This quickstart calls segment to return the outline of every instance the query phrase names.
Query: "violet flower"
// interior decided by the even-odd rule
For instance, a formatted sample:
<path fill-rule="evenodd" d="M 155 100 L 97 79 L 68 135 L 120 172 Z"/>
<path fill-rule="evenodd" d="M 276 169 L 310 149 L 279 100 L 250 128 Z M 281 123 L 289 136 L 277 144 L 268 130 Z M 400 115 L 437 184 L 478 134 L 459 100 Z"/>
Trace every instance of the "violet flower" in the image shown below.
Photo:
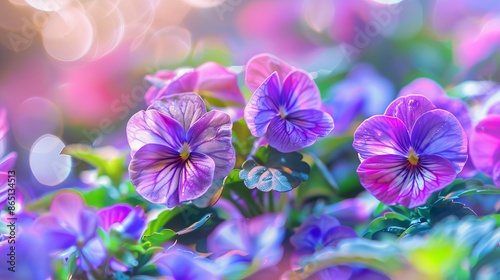
<path fill-rule="evenodd" d="M 477 124 L 471 136 L 471 148 L 470 152 L 473 163 L 479 170 L 492 177 L 496 186 L 500 187 L 500 115 L 489 115 Z"/>
<path fill-rule="evenodd" d="M 200 95 L 215 108 L 229 113 L 234 120 L 238 119 L 242 117 L 242 109 L 245 104 L 245 99 L 240 90 L 237 81 L 237 75 L 219 64 L 212 62 L 208 62 L 201 65 L 195 69 L 183 68 L 173 71 L 161 70 L 153 75 L 148 75 L 145 77 L 152 85 L 145 94 L 146 103 L 149 105 L 154 103 L 154 101 L 166 96 L 188 92 L 194 92 Z"/>
<path fill-rule="evenodd" d="M 472 131 L 472 121 L 469 113 L 469 109 L 466 103 L 460 99 L 449 97 L 441 86 L 431 79 L 425 78 L 418 78 L 413 81 L 400 90 L 399 96 L 406 96 L 414 94 L 423 95 L 429 99 L 438 109 L 442 109 L 450 112 L 457 118 L 469 138 Z M 477 172 L 469 157 L 462 171 L 458 175 L 458 177 L 467 178 L 474 176 Z"/>
<path fill-rule="evenodd" d="M 95 269 L 104 261 L 106 252 L 103 244 L 96 234 L 99 221 L 96 211 L 86 206 L 81 196 L 74 192 L 61 192 L 54 197 L 50 206 L 50 213 L 39 217 L 33 224 L 33 229 L 43 236 L 45 240 L 49 240 L 47 250 L 55 253 L 60 256 L 68 256 L 76 251 L 80 254 L 77 263 L 83 270 Z"/>
<path fill-rule="evenodd" d="M 313 254 L 316 251 L 328 246 L 336 247 L 339 242 L 345 239 L 358 237 L 354 230 L 348 227 L 340 225 L 339 221 L 335 218 L 327 215 L 322 215 L 320 216 L 311 216 L 299 227 L 295 230 L 295 234 L 290 239 L 291 244 L 295 247 L 295 251 L 292 256 L 292 268 L 296 269 L 300 268 L 299 262 L 302 257 L 309 256 Z M 349 279 L 352 273 L 352 267 L 344 265 L 330 267 L 315 274 L 316 277 L 320 279 L 327 279 L 326 275 L 336 275 L 335 279 Z"/>
<path fill-rule="evenodd" d="M 247 64 L 245 70 L 245 82 L 247 86 L 252 92 L 256 91 L 259 87 L 273 72 L 277 73 L 279 78 L 281 81 L 285 80 L 286 76 L 293 71 L 297 69 L 275 56 L 271 54 L 264 53 L 255 56 L 250 59 Z"/>
<path fill-rule="evenodd" d="M 256 271 L 248 271 L 248 269 L 262 269 L 276 265 L 280 261 L 283 254 L 283 247 L 281 246 L 285 233 L 285 223 L 286 219 L 285 214 L 266 214 L 249 219 L 236 219 L 228 220 L 220 224 L 211 234 L 207 240 L 207 247 L 209 252 L 211 252 L 217 264 L 220 265 L 226 276 L 230 278 L 241 278 L 242 275 L 249 274 Z"/>
<path fill-rule="evenodd" d="M 384 115 L 374 116 L 364 121 L 355 132 L 353 146 L 358 153 L 361 163 L 357 170 L 362 185 L 379 200 L 388 205 L 399 204 L 410 208 L 423 205 L 433 192 L 443 189 L 456 178 L 457 173 L 461 171 L 467 159 L 467 137 L 464 130 L 457 119 L 452 113 L 436 108 L 428 99 L 420 95 L 411 95 L 398 98 L 390 104 Z"/>
<path fill-rule="evenodd" d="M 211 111 L 207 113 L 204 103 L 200 96 L 193 93 L 185 93 L 177 95 L 172 95 L 157 101 L 146 111 L 141 111 L 132 116 L 127 125 L 127 135 L 132 157 L 129 167 L 130 178 L 138 193 L 150 202 L 163 203 L 170 207 L 177 206 L 200 197 L 209 189 L 213 182 L 226 176 L 233 169 L 235 162 L 235 153 L 232 143 L 231 133 L 232 123 L 228 114 L 218 111 Z"/>
<path fill-rule="evenodd" d="M 216 273 L 218 266 L 209 259 L 201 257 L 195 252 L 180 245 L 175 245 L 160 255 L 157 255 L 152 262 L 152 263 L 156 265 L 158 272 L 161 276 L 165 276 L 169 279 L 212 280 L 221 279 L 223 278 Z"/>
<path fill-rule="evenodd" d="M 102 209 L 98 211 L 99 222 L 100 226 L 107 232 L 113 229 L 119 232 L 125 236 L 134 240 L 138 240 L 141 236 L 146 227 L 146 218 L 144 215 L 144 210 L 138 206 L 134 207 L 127 204 L 116 204 Z"/>
<path fill-rule="evenodd" d="M 287 75 L 281 84 L 278 72 L 273 72 L 256 90 L 245 108 L 244 116 L 250 131 L 256 137 L 266 136 L 270 146 L 274 147 L 281 152 L 292 152 L 310 146 L 315 143 L 318 137 L 324 137 L 328 135 L 333 128 L 333 120 L 330 115 L 320 110 L 322 104 L 319 90 L 313 80 L 305 73 L 301 71 L 293 71 Z"/>

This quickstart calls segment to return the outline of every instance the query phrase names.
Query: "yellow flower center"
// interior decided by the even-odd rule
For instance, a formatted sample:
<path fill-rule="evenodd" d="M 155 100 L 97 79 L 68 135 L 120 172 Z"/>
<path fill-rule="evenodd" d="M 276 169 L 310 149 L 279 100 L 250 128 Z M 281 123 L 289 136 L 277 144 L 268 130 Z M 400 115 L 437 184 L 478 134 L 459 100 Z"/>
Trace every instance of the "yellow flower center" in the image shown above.
<path fill-rule="evenodd" d="M 184 161 L 188 159 L 190 154 L 190 149 L 188 143 L 184 143 L 182 147 L 179 152 L 180 154 L 181 159 Z"/>
<path fill-rule="evenodd" d="M 280 115 L 282 119 L 286 119 L 286 115 L 285 110 L 283 107 L 280 107 Z"/>
<path fill-rule="evenodd" d="M 415 166 L 416 165 L 417 165 L 419 158 L 415 151 L 410 146 L 410 149 L 408 153 L 408 160 L 410 163 L 411 164 Z"/>

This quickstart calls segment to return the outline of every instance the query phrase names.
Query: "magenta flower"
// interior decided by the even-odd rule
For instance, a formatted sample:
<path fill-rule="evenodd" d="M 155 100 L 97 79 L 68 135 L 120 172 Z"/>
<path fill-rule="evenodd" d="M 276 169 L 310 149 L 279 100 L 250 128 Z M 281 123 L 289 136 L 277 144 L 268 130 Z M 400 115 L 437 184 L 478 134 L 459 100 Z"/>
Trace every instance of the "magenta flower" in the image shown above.
<path fill-rule="evenodd" d="M 492 177 L 496 186 L 500 187 L 500 115 L 490 115 L 477 124 L 471 136 L 471 148 L 470 152 L 473 163 L 479 170 Z"/>
<path fill-rule="evenodd" d="M 224 67 L 214 62 L 206 62 L 195 69 L 185 68 L 181 68 L 174 71 L 162 70 L 153 75 L 147 75 L 146 78 L 152 85 L 145 94 L 146 103 L 149 105 L 160 98 L 171 95 L 188 92 L 194 92 L 200 95 L 209 102 L 213 106 L 217 108 L 226 107 L 230 108 L 224 108 L 235 119 L 241 118 L 241 110 L 245 104 L 245 100 L 239 88 L 237 81 L 237 75 L 229 71 Z"/>
<path fill-rule="evenodd" d="M 333 120 L 331 116 L 320 110 L 322 105 L 319 90 L 313 80 L 305 73 L 301 71 L 293 71 L 287 75 L 281 84 L 278 72 L 274 72 L 257 88 L 246 107 L 244 116 L 250 131 L 256 137 L 266 136 L 269 145 L 275 148 L 281 152 L 290 152 L 298 150 L 314 144 L 318 137 L 324 137 L 328 135 L 333 128 Z"/>
<path fill-rule="evenodd" d="M 99 210 L 98 214 L 100 227 L 101 226 L 106 232 L 110 232 L 112 228 L 127 237 L 138 241 L 146 227 L 146 218 L 144 215 L 144 210 L 138 206 L 134 207 L 127 204 L 116 204 Z"/>
<path fill-rule="evenodd" d="M 296 68 L 288 64 L 277 57 L 270 54 L 265 53 L 254 56 L 250 59 L 246 66 L 245 71 L 245 82 L 248 88 L 253 92 L 258 89 L 261 84 L 275 71 L 278 75 L 280 80 L 283 81 L 290 72 L 296 70 Z"/>
<path fill-rule="evenodd" d="M 232 169 L 235 163 L 235 153 L 231 140 L 231 133 L 232 123 L 228 114 L 218 111 L 211 111 L 207 113 L 204 103 L 200 96 L 193 93 L 185 93 L 166 97 L 156 102 L 146 111 L 141 111 L 132 116 L 127 125 L 127 135 L 132 158 L 129 168 L 130 178 L 138 193 L 150 202 L 159 203 L 164 203 L 169 207 L 177 206 L 184 202 L 193 200 L 203 195 L 209 188 L 215 180 L 225 177 Z"/>
<path fill-rule="evenodd" d="M 466 103 L 460 99 L 449 97 L 441 86 L 431 79 L 425 78 L 418 78 L 413 81 L 400 90 L 399 96 L 405 96 L 417 94 L 423 95 L 431 101 L 438 109 L 442 109 L 450 112 L 457 118 L 468 137 L 472 130 L 472 121 L 469 113 L 469 109 Z M 477 172 L 469 157 L 462 171 L 458 175 L 458 177 L 467 178 L 474 176 Z"/>
<path fill-rule="evenodd" d="M 390 104 L 384 115 L 374 116 L 364 121 L 355 132 L 353 146 L 358 153 L 361 163 L 357 170 L 362 185 L 379 200 L 385 204 L 392 205 L 398 203 L 409 208 L 423 205 L 433 192 L 443 189 L 456 178 L 457 173 L 461 171 L 467 159 L 467 137 L 464 130 L 457 119 L 450 112 L 438 109 L 426 98 L 420 95 L 412 95 L 398 98 Z"/>

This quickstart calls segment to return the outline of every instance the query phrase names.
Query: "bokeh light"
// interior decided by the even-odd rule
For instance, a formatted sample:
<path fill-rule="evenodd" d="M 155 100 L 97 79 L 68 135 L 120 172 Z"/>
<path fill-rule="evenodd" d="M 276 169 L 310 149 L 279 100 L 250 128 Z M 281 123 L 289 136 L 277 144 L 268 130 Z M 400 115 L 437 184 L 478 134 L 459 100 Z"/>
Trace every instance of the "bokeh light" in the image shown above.
<path fill-rule="evenodd" d="M 61 155 L 60 153 L 65 146 L 61 139 L 54 135 L 46 134 L 37 139 L 30 150 L 29 163 L 32 173 L 38 182 L 47 186 L 54 186 L 60 184 L 67 178 L 71 171 L 72 165 L 72 160 L 70 156 L 66 155 Z"/>

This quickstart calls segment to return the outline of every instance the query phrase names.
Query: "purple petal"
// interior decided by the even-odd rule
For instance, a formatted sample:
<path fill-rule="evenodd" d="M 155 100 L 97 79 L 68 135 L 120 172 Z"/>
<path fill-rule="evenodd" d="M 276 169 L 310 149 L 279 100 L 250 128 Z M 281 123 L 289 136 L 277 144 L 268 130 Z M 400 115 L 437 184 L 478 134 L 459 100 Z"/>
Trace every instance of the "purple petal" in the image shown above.
<path fill-rule="evenodd" d="M 170 83 L 170 80 L 177 76 L 175 72 L 167 70 L 161 70 L 152 75 L 146 75 L 145 80 L 149 82 L 151 86 L 145 94 L 145 98 L 146 104 L 150 105 L 157 99 L 161 97 L 163 91 L 161 90 L 166 84 Z"/>
<path fill-rule="evenodd" d="M 296 151 L 314 144 L 318 136 L 307 128 L 297 125 L 290 121 L 284 119 L 279 116 L 275 116 L 271 121 L 266 135 L 269 145 L 284 153 Z"/>
<path fill-rule="evenodd" d="M 500 160 L 500 115 L 490 115 L 478 123 L 471 135 L 470 144 L 470 154 L 473 162 L 476 168 L 488 175 L 492 177 L 494 167 Z"/>
<path fill-rule="evenodd" d="M 331 216 L 322 214 L 324 215 L 318 216 L 311 216 L 299 227 L 295 231 L 297 232 L 290 238 L 290 242 L 297 250 L 301 250 L 308 249 L 312 253 L 322 242 L 323 237 L 332 227 L 336 227 L 340 226 L 339 221 L 335 218 Z"/>
<path fill-rule="evenodd" d="M 492 176 L 495 186 L 500 187 L 500 159 L 495 165 L 493 169 L 493 173 Z"/>
<path fill-rule="evenodd" d="M 300 71 L 293 71 L 284 79 L 280 106 L 283 106 L 286 113 L 292 112 L 305 109 L 320 109 L 322 104 L 319 90 L 316 84 L 307 73 Z"/>
<path fill-rule="evenodd" d="M 211 111 L 202 116 L 188 131 L 187 136 L 190 148 L 194 151 L 209 156 L 215 163 L 215 170 L 214 179 L 216 180 L 225 177 L 233 168 L 236 160 L 235 151 L 232 145 L 232 123 L 229 115 L 218 111 Z"/>
<path fill-rule="evenodd" d="M 5 205 L 5 201 L 7 200 L 8 196 L 8 189 L 9 191 L 8 180 L 9 179 L 8 172 L 14 167 L 17 157 L 17 153 L 15 152 L 10 152 L 5 158 L 0 161 L 0 203 L 1 205 Z"/>
<path fill-rule="evenodd" d="M 451 162 L 438 156 L 432 155 L 422 155 L 419 159 L 418 166 L 412 166 L 408 161 L 406 157 L 395 155 L 378 155 L 370 158 L 362 162 L 358 168 L 357 172 L 360 178 L 361 184 L 373 195 L 382 202 L 386 204 L 391 205 L 398 203 L 409 208 L 419 206 L 425 203 L 432 193 L 444 188 L 455 179 L 456 175 L 454 168 Z"/>
<path fill-rule="evenodd" d="M 397 155 L 406 156 L 410 146 L 410 138 L 407 129 L 401 120 L 395 117 L 383 116 L 373 116 L 362 123 L 355 131 L 354 136 L 353 148 L 359 153 L 360 160 L 362 161 L 372 156 L 379 155 L 386 155 L 390 154 Z"/>
<path fill-rule="evenodd" d="M 331 229 L 324 233 L 323 240 L 323 246 L 332 246 L 336 247 L 340 241 L 350 238 L 357 238 L 358 236 L 354 230 L 349 227 L 343 226 L 335 226 L 337 227 L 332 227 Z"/>
<path fill-rule="evenodd" d="M 251 58 L 246 66 L 245 73 L 245 82 L 247 86 L 252 92 L 256 90 L 262 83 L 265 80 L 274 72 L 276 72 L 278 76 L 280 81 L 284 81 L 285 78 L 294 68 L 278 58 L 272 55 L 268 54 L 261 54 Z"/>
<path fill-rule="evenodd" d="M 162 90 L 163 92 L 162 96 L 167 96 L 179 94 L 184 93 L 190 93 L 195 92 L 198 80 L 198 73 L 192 69 L 187 70 L 179 72 L 175 78 L 171 80 L 171 82 Z"/>
<path fill-rule="evenodd" d="M 99 211 L 98 214 L 100 222 L 100 226 L 108 233 L 113 225 L 121 232 L 128 235 L 133 238 L 137 239 L 141 236 L 142 232 L 145 228 L 146 222 L 143 209 L 137 206 L 133 207 L 127 204 L 115 204 L 115 205 L 104 208 Z"/>
<path fill-rule="evenodd" d="M 347 280 L 351 279 L 351 277 L 353 269 L 351 266 L 345 265 L 338 265 L 334 266 L 330 266 L 315 273 L 311 276 L 310 275 L 310 279 L 323 280 L 328 280 L 332 279 L 341 280 Z"/>
<path fill-rule="evenodd" d="M 234 105 L 245 106 L 245 99 L 240 90 L 237 81 L 237 76 L 235 73 L 228 71 L 225 67 L 213 62 L 208 62 L 199 66 L 196 70 L 198 77 L 197 86 L 196 90 L 200 95 L 217 99 L 221 101 L 232 103 Z"/>
<path fill-rule="evenodd" d="M 154 263 L 157 268 L 160 275 L 168 277 L 165 279 L 181 279 L 204 280 L 216 280 L 222 278 L 215 273 L 216 267 L 210 260 L 200 257 L 194 252 L 180 245 L 176 245 L 158 257 L 159 258 L 154 259 Z"/>
<path fill-rule="evenodd" d="M 400 90 L 399 96 L 418 95 L 422 95 L 426 97 L 431 100 L 435 100 L 435 99 L 448 96 L 442 87 L 434 81 L 430 79 L 426 78 L 418 78 L 413 81 L 405 87 Z"/>
<path fill-rule="evenodd" d="M 197 152 L 192 152 L 189 157 L 189 159 L 185 162 L 180 174 L 179 191 L 179 196 L 180 202 L 190 201 L 203 195 L 210 187 L 214 179 L 215 161 L 208 156 Z"/>
<path fill-rule="evenodd" d="M 180 205 L 178 189 L 179 185 L 180 176 L 182 168 L 182 161 L 178 152 L 161 145 L 155 144 L 148 144 L 139 149 L 131 161 L 129 167 L 130 178 L 132 183 L 136 188 L 137 192 L 147 200 L 154 203 L 163 203 L 170 207 Z"/>
<path fill-rule="evenodd" d="M 40 217 L 34 221 L 31 227 L 34 231 L 41 235 L 47 241 L 49 245 L 47 249 L 50 251 L 62 251 L 68 249 L 77 244 L 78 237 L 74 232 L 67 228 L 63 227 L 55 216 L 51 215 L 45 215 Z"/>
<path fill-rule="evenodd" d="M 269 124 L 274 117 L 279 114 L 280 86 L 278 75 L 275 71 L 259 86 L 252 96 L 245 108 L 244 117 L 248 127 L 253 136 L 257 137 L 261 137 L 265 134 Z"/>
<path fill-rule="evenodd" d="M 69 230 L 74 234 L 87 240 L 93 236 L 97 227 L 97 217 L 94 211 L 87 209 L 82 196 L 75 192 L 65 191 L 60 193 L 59 193 L 54 197 L 50 207 L 51 214 L 55 216 L 59 222 L 61 227 L 67 228 Z"/>
<path fill-rule="evenodd" d="M 106 257 L 106 249 L 100 238 L 94 238 L 86 243 L 84 247 L 81 250 L 82 258 L 85 258 L 85 260 L 81 260 L 80 264 L 81 268 L 85 271 L 90 271 L 89 263 L 91 265 L 92 269 L 96 269 L 102 264 Z"/>
<path fill-rule="evenodd" d="M 439 98 L 433 101 L 434 105 L 439 109 L 444 109 L 442 110 L 448 111 L 454 115 L 458 120 L 467 134 L 470 135 L 472 128 L 472 122 L 469 113 L 468 107 L 466 103 L 461 100 L 453 98 L 449 98 Z"/>
<path fill-rule="evenodd" d="M 427 112 L 436 108 L 429 99 L 423 96 L 419 95 L 408 95 L 410 96 L 400 97 L 393 101 L 388 107 L 384 115 L 390 116 L 398 118 L 402 120 L 410 134 L 416 121 L 420 116 Z"/>
<path fill-rule="evenodd" d="M 5 109 L 4 108 L 0 108 L 0 140 L 2 140 L 7 133 L 9 129 L 9 126 L 7 120 L 7 113 Z"/>
<path fill-rule="evenodd" d="M 137 151 L 145 145 L 150 144 L 157 144 L 162 145 L 171 149 L 176 150 L 180 148 L 184 142 L 184 132 L 180 123 L 171 117 L 166 116 L 155 110 L 149 110 L 145 111 L 141 111 L 132 116 L 127 125 L 127 137 L 131 150 L 131 155 L 133 158 Z"/>
<path fill-rule="evenodd" d="M 423 114 L 416 122 L 411 136 L 411 140 L 413 147 L 418 155 L 437 155 L 449 160 L 454 166 L 457 173 L 461 171 L 467 159 L 467 135 L 454 115 L 449 112 L 440 109 L 436 109 Z"/>
<path fill-rule="evenodd" d="M 113 224 L 121 224 L 130 213 L 134 209 L 130 205 L 126 204 L 115 204 L 117 205 L 110 206 L 102 209 L 98 211 L 98 215 L 100 223 L 100 225 L 105 231 L 109 231 Z"/>
<path fill-rule="evenodd" d="M 185 93 L 181 94 L 170 95 L 154 102 L 148 109 L 153 109 L 158 110 L 162 114 L 171 118 L 179 122 L 184 130 L 187 131 L 202 115 L 206 113 L 206 107 L 204 102 L 202 98 L 198 95 L 194 93 Z"/>
<path fill-rule="evenodd" d="M 287 115 L 286 119 L 296 125 L 309 130 L 320 137 L 325 137 L 330 133 L 334 126 L 333 120 L 331 116 L 323 111 L 311 109 L 302 110 L 293 112 Z"/>

